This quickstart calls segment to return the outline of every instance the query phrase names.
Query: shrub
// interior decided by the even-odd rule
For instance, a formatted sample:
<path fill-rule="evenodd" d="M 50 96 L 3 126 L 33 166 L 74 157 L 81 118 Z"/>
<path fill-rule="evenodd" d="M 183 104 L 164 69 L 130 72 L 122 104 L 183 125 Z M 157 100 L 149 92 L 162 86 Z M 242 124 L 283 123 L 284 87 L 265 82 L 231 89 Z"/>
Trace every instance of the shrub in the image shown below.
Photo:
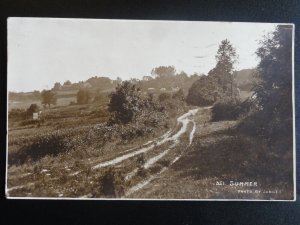
<path fill-rule="evenodd" d="M 185 100 L 185 96 L 183 91 L 184 90 L 180 89 L 178 91 L 173 94 L 172 98 L 179 99 L 179 100 L 184 101 Z"/>
<path fill-rule="evenodd" d="M 214 78 L 209 76 L 202 76 L 198 80 L 194 82 L 188 92 L 187 98 L 186 99 L 187 103 L 191 105 L 204 106 L 212 105 L 216 100 L 217 93 L 219 93 L 219 88 Z"/>
<path fill-rule="evenodd" d="M 145 158 L 144 154 L 140 154 L 136 159 L 137 164 L 138 168 L 144 167 L 143 166 L 145 162 Z"/>
<path fill-rule="evenodd" d="M 146 163 L 145 156 L 146 155 L 142 154 L 140 155 L 136 158 L 137 170 L 137 175 L 143 177 L 147 175 L 147 173 L 144 167 L 145 161 Z"/>
<path fill-rule="evenodd" d="M 135 118 L 137 114 L 142 108 L 142 100 L 139 91 L 136 87 L 135 85 L 128 81 L 126 81 L 121 84 L 117 86 L 115 92 L 111 93 L 109 97 L 110 97 L 110 101 L 108 105 L 109 108 L 108 108 L 112 115 L 110 119 L 111 123 L 119 123 L 126 124 L 133 121 Z"/>
<path fill-rule="evenodd" d="M 124 195 L 124 187 L 125 177 L 123 173 L 119 170 L 118 170 L 110 168 L 106 170 L 105 170 L 103 174 L 100 178 L 99 180 L 100 188 L 100 192 L 106 197 L 119 197 L 123 195 Z"/>
<path fill-rule="evenodd" d="M 39 124 L 42 122 L 44 122 L 44 120 L 38 120 L 28 119 L 20 122 L 20 126 L 32 125 Z"/>
<path fill-rule="evenodd" d="M 28 107 L 27 112 L 28 116 L 32 116 L 32 114 L 38 112 L 39 110 L 39 106 L 36 104 L 31 104 L 29 108 Z"/>
<path fill-rule="evenodd" d="M 241 101 L 235 99 L 231 100 L 227 98 L 217 102 L 213 105 L 212 112 L 212 121 L 231 120 L 236 120 L 242 116 L 246 116 L 250 114 L 254 111 L 256 110 L 256 108 L 255 104 L 251 100 L 247 100 L 243 102 L 239 102 Z"/>
<path fill-rule="evenodd" d="M 31 140 L 27 140 L 27 142 L 17 151 L 9 153 L 9 164 L 21 164 L 27 161 L 27 160 L 36 161 L 48 155 L 52 156 L 56 156 L 60 153 L 67 151 L 73 148 L 73 144 L 70 140 L 70 137 L 67 137 L 67 135 L 63 135 L 58 130 L 57 132 L 47 133 L 49 134 L 40 135 L 36 137 Z"/>
<path fill-rule="evenodd" d="M 9 112 L 8 117 L 9 119 L 13 119 L 20 120 L 25 119 L 27 114 L 25 110 L 23 109 L 15 108 L 17 109 L 11 109 Z"/>
<path fill-rule="evenodd" d="M 130 82 L 126 81 L 117 87 L 115 92 L 110 95 L 110 101 L 108 105 L 108 109 L 111 114 L 109 124 L 122 124 L 137 123 L 142 124 L 149 123 L 146 125 L 156 126 L 162 118 L 164 107 L 155 99 L 153 95 L 143 96 L 140 91 L 137 87 Z"/>
<path fill-rule="evenodd" d="M 158 98 L 160 102 L 163 102 L 169 99 L 171 99 L 172 95 L 169 93 L 161 93 Z"/>

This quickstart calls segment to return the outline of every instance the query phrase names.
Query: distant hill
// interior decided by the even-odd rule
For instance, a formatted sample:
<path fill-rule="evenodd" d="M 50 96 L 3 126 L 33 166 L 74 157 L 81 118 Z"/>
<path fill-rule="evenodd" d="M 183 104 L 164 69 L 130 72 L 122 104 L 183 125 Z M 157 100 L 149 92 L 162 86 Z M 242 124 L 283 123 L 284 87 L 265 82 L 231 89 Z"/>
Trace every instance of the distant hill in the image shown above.
<path fill-rule="evenodd" d="M 81 81 L 72 83 L 69 81 L 67 81 L 62 84 L 58 82 L 54 83 L 51 90 L 55 92 L 58 100 L 58 105 L 64 105 L 69 104 L 72 102 L 76 102 L 76 98 L 77 92 L 81 89 L 88 89 L 93 99 L 99 94 L 103 95 L 107 95 L 113 91 L 121 81 L 121 79 L 113 80 L 107 77 L 103 77 L 93 76 L 85 81 Z M 144 92 L 148 92 L 155 93 L 159 94 L 163 92 L 174 92 L 180 89 L 186 94 L 188 90 L 195 81 L 199 79 L 200 76 L 198 74 L 194 74 L 189 76 L 182 72 L 178 74 L 154 77 L 150 76 L 144 76 L 143 79 L 131 79 L 130 81 L 133 83 Z M 9 92 L 9 108 L 28 108 L 32 102 L 41 106 L 41 91 L 34 91 L 32 92 Z"/>

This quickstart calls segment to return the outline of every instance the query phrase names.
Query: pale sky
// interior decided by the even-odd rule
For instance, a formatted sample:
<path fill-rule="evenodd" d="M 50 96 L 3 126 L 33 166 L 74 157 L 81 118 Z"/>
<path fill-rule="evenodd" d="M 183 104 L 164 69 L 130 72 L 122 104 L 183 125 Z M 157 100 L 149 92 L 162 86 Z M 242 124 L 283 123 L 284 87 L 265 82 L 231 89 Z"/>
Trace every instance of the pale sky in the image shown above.
<path fill-rule="evenodd" d="M 8 91 L 27 91 L 47 89 L 52 88 L 55 82 L 63 82 L 67 80 L 74 82 L 85 80 L 93 76 L 105 76 L 114 79 L 120 76 L 123 80 L 131 78 L 141 78 L 150 74 L 152 69 L 158 66 L 166 66 L 173 65 L 178 72 L 184 71 L 188 74 L 199 73 L 206 73 L 216 65 L 215 55 L 221 41 L 227 38 L 236 49 L 239 56 L 239 61 L 236 65 L 237 70 L 256 67 L 258 60 L 255 54 L 259 41 L 264 34 L 274 30 L 276 24 L 262 23 L 200 22 L 114 20 L 86 19 L 25 18 L 8 18 Z"/>

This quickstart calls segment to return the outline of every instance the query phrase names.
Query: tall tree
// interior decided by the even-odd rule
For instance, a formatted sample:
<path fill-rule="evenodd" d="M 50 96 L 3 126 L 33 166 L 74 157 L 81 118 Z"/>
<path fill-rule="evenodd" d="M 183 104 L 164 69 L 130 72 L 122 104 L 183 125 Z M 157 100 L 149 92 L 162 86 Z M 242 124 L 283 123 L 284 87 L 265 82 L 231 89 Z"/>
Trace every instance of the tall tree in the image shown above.
<path fill-rule="evenodd" d="M 174 66 L 161 66 L 154 68 L 151 72 L 152 76 L 160 78 L 171 76 L 174 76 L 176 72 L 176 70 Z"/>
<path fill-rule="evenodd" d="M 235 48 L 232 45 L 229 40 L 226 39 L 220 42 L 222 43 L 219 46 L 217 53 L 215 57 L 217 62 L 217 67 L 220 66 L 224 71 L 224 73 L 232 73 L 234 68 L 234 64 L 235 64 L 237 60 L 237 56 Z"/>
<path fill-rule="evenodd" d="M 216 67 L 213 69 L 215 70 L 213 74 L 215 74 L 217 78 L 219 83 L 222 87 L 223 88 L 223 92 L 229 92 L 232 100 L 233 96 L 234 82 L 233 75 L 234 65 L 237 61 L 238 56 L 235 49 L 232 45 L 229 40 L 225 39 L 226 40 L 223 40 L 219 46 L 217 53 L 215 57 L 217 62 Z"/>
<path fill-rule="evenodd" d="M 51 104 L 54 105 L 56 105 L 57 99 L 56 94 L 50 90 L 43 90 L 41 94 L 42 98 L 42 104 L 46 106 L 47 104 L 50 109 Z"/>
<path fill-rule="evenodd" d="M 235 49 L 229 41 L 226 39 L 221 42 L 215 57 L 216 59 L 216 65 L 213 69 L 208 72 L 208 76 L 200 76 L 199 80 L 195 81 L 189 90 L 187 97 L 187 101 L 189 104 L 202 106 L 211 105 L 215 102 L 220 99 L 226 99 L 226 101 L 229 96 L 231 98 L 231 102 L 235 102 L 236 99 L 238 99 L 239 94 L 236 83 L 234 82 L 233 75 L 234 65 L 238 57 Z"/>
<path fill-rule="evenodd" d="M 272 131 L 272 136 L 275 138 L 281 138 L 283 134 L 291 137 L 292 127 L 292 41 L 293 29 L 291 25 L 278 25 L 275 31 L 267 36 L 260 42 L 260 46 L 256 53 L 260 60 L 258 67 L 258 77 L 260 81 L 255 89 L 257 100 L 264 115 L 264 118 L 269 118 L 263 122 L 268 130 Z"/>

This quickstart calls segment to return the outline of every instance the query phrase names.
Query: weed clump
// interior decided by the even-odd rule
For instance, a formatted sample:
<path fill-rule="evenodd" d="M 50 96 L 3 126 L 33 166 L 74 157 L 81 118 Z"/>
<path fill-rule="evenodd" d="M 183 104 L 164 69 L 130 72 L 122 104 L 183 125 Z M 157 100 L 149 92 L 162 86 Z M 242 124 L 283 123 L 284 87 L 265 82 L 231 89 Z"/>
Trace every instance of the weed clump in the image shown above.
<path fill-rule="evenodd" d="M 144 167 L 145 162 L 146 162 L 144 154 L 139 155 L 136 159 L 137 169 L 137 175 L 141 177 L 145 177 L 147 174 L 147 172 L 145 168 Z"/>
<path fill-rule="evenodd" d="M 58 131 L 54 132 L 48 133 L 47 134 L 39 135 L 32 139 L 27 141 L 19 150 L 20 151 L 11 152 L 9 156 L 9 164 L 22 164 L 29 160 L 30 161 L 36 161 L 48 155 L 51 156 L 55 156 L 60 153 L 65 152 L 73 148 L 73 144 L 70 140 L 66 134 L 62 134 Z"/>
<path fill-rule="evenodd" d="M 106 170 L 105 170 L 102 176 L 101 175 L 99 179 L 100 189 L 100 194 L 106 197 L 112 197 L 112 198 L 116 197 L 120 197 L 124 195 L 124 187 L 125 177 L 122 171 L 115 169 L 110 168 Z"/>

